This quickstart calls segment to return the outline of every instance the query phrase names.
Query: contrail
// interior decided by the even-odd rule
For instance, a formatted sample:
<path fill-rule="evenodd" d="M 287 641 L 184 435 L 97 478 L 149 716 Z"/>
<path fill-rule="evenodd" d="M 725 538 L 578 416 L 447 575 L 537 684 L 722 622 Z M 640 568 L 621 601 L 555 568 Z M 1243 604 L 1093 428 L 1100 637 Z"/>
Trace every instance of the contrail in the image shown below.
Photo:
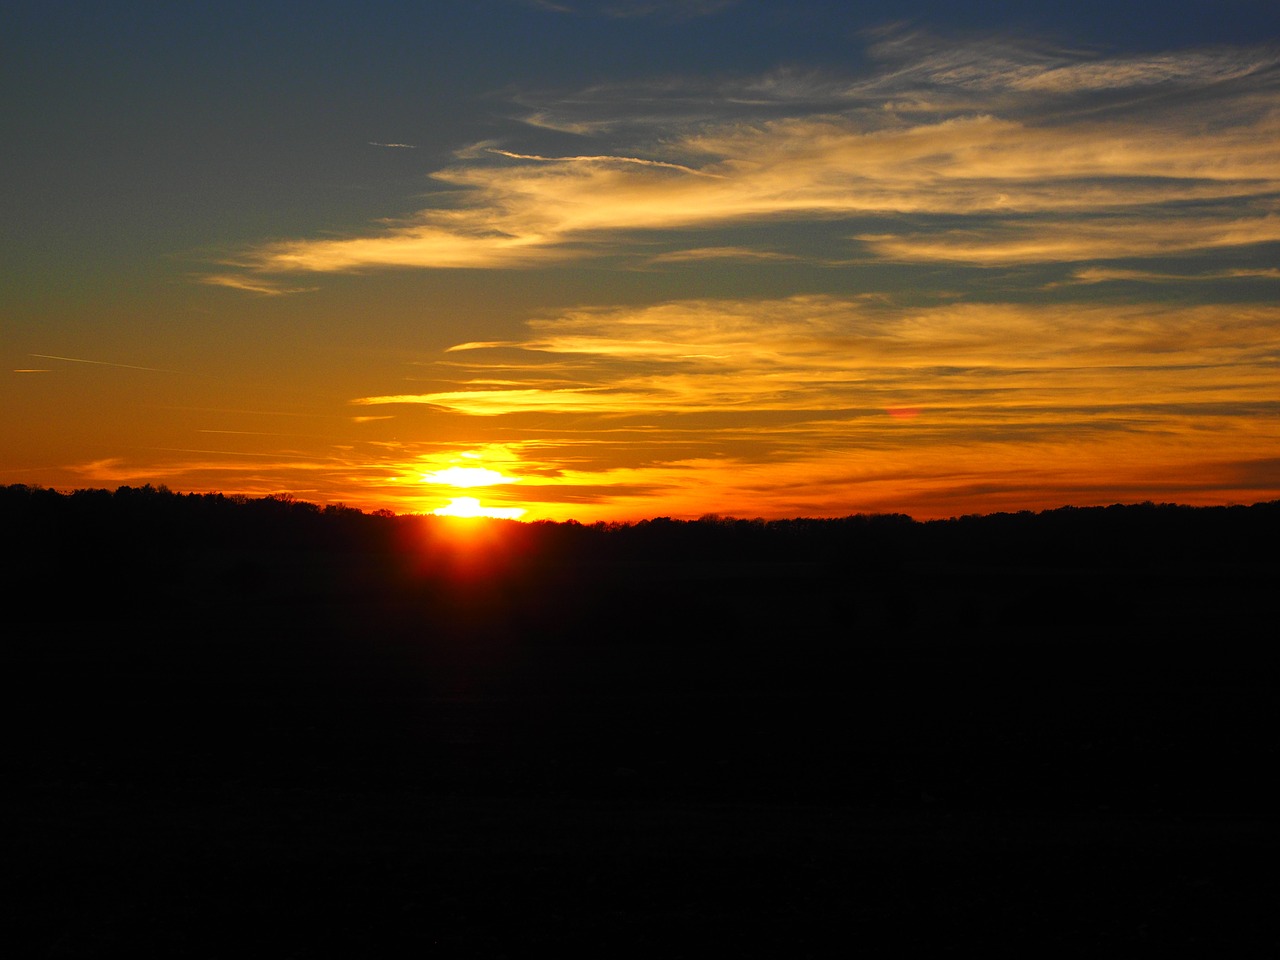
<path fill-rule="evenodd" d="M 558 162 L 601 162 L 626 163 L 672 169 L 698 176 L 713 177 L 712 175 L 688 166 L 669 162 L 630 157 L 609 155 L 552 157 L 517 153 L 496 148 L 487 148 L 488 152 L 513 159 L 526 160 L 551 163 Z"/>
<path fill-rule="evenodd" d="M 35 354 L 33 353 L 28 355 L 38 358 L 80 363 L 111 366 L 121 368 L 157 372 L 172 373 L 172 371 L 155 368 L 103 361 L 52 355 Z"/>

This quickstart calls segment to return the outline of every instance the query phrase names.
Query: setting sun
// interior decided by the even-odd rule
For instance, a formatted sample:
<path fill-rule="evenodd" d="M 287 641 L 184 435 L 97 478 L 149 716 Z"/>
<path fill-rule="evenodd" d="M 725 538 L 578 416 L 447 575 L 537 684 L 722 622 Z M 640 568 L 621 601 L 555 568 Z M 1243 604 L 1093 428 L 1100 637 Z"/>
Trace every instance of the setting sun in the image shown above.
<path fill-rule="evenodd" d="M 492 460 L 499 466 L 508 466 L 514 458 L 510 450 L 500 445 L 495 445 L 490 448 L 481 450 L 467 450 L 448 459 L 455 461 L 453 465 L 419 473 L 420 482 L 427 485 L 450 487 L 456 489 L 473 489 L 518 483 L 520 478 L 486 466 L 457 466 L 456 460 L 461 459 L 473 462 Z M 524 508 L 484 505 L 476 496 L 452 497 L 447 504 L 429 511 L 434 515 L 444 517 L 473 518 L 518 519 L 527 512 Z"/>

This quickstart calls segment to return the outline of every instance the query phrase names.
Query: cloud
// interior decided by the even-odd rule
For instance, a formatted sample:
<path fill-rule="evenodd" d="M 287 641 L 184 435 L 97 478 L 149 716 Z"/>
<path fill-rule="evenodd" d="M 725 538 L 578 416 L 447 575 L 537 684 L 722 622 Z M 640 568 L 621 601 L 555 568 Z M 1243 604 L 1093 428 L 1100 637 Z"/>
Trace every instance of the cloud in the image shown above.
<path fill-rule="evenodd" d="M 1149 92 L 1154 88 L 1167 87 L 1184 89 L 1218 85 L 1249 78 L 1275 68 L 1277 51 L 1268 45 L 1249 48 L 1230 47 L 1107 56 L 1077 48 L 1067 49 L 1018 37 L 941 35 L 907 28 L 889 27 L 877 32 L 869 52 L 889 68 L 861 84 L 860 90 L 923 90 L 932 88 L 956 92 L 1074 95 L 1131 91 Z"/>
<path fill-rule="evenodd" d="M 552 164 L 632 164 L 671 169 L 697 176 L 704 175 L 701 171 L 685 165 L 655 160 L 634 157 L 606 155 L 586 156 L 551 157 L 516 153 L 495 148 L 489 148 L 489 152 L 512 159 Z"/>
<path fill-rule="evenodd" d="M 1235 268 L 1195 273 L 1177 273 L 1095 266 L 1076 268 L 1072 274 L 1072 283 L 1091 284 L 1112 281 L 1131 281 L 1156 283 L 1217 281 L 1227 279 L 1267 279 L 1280 280 L 1280 268 Z"/>
<path fill-rule="evenodd" d="M 166 457 L 163 461 L 147 462 L 116 457 L 105 458 L 74 465 L 67 468 L 94 482 L 126 483 L 140 481 L 152 481 L 159 477 L 186 476 L 196 474 L 206 477 L 220 477 L 222 482 L 210 484 L 215 490 L 228 480 L 243 475 L 273 474 L 286 476 L 331 470 L 335 461 L 323 458 L 282 458 L 277 454 L 192 449 L 188 450 L 169 450 L 164 452 L 188 455 L 186 459 Z M 278 481 L 269 489 L 279 489 Z"/>
<path fill-rule="evenodd" d="M 1156 488 L 1185 503 L 1266 497 L 1265 485 L 1238 466 L 1268 457 L 1280 404 L 1273 395 L 1280 308 L 1272 304 L 954 303 L 912 308 L 874 298 L 806 296 L 766 300 L 682 300 L 641 307 L 583 308 L 533 319 L 524 340 L 462 344 L 449 352 L 456 381 L 447 391 L 360 398 L 363 405 L 428 405 L 459 418 L 498 419 L 524 440 L 508 448 L 503 474 L 522 478 L 520 499 L 537 515 L 603 517 L 701 514 L 710 501 L 737 515 L 826 516 L 884 508 L 942 517 L 975 509 L 1022 509 L 1033 495 L 1041 505 L 1147 499 Z M 529 478 L 520 460 L 537 465 Z"/>
<path fill-rule="evenodd" d="M 270 296 L 275 296 L 316 291 L 318 287 L 301 287 L 284 284 L 264 277 L 260 275 L 226 273 L 205 275 L 198 278 L 198 282 L 210 285 L 227 287 L 233 289 Z"/>
<path fill-rule="evenodd" d="M 992 227 L 937 230 L 913 235 L 865 234 L 856 236 L 881 259 L 923 262 L 966 262 L 984 264 L 1019 264 L 1069 262 L 1085 260 L 1154 257 L 1280 242 L 1280 216 L 1268 214 L 1246 218 L 1145 216 L 1101 217 L 1081 221 L 1049 218 L 1028 222 L 1006 222 Z"/>
<path fill-rule="evenodd" d="M 411 149 L 416 149 L 416 145 L 404 143 L 393 143 L 369 141 L 369 145 L 386 148 Z"/>
<path fill-rule="evenodd" d="M 62 468 L 74 486 L 161 483 L 190 489 L 263 496 L 286 490 L 300 498 L 360 505 L 373 509 L 397 501 L 403 465 L 379 462 L 357 451 L 337 449 L 332 455 L 305 456 L 289 450 L 256 451 L 189 448 L 134 449 L 128 456 L 116 455 L 68 465 Z"/>
<path fill-rule="evenodd" d="M 714 415 L 723 423 L 766 414 L 787 414 L 790 429 L 801 423 L 868 423 L 905 407 L 919 412 L 914 422 L 960 441 L 988 429 L 1065 429 L 1064 422 L 1110 428 L 1138 415 L 1171 420 L 1186 413 L 1188 404 L 1253 405 L 1270 403 L 1279 308 L 1272 306 L 966 303 L 908 309 L 833 297 L 795 297 L 769 301 L 686 300 L 638 308 L 581 309 L 530 322 L 530 337 L 518 343 L 470 343 L 450 351 L 466 358 L 454 390 L 358 397 L 356 405 L 423 404 L 458 414 L 485 417 L 526 414 L 619 417 Z M 497 383 L 487 377 L 491 353 L 507 376 Z"/>
<path fill-rule="evenodd" d="M 672 251 L 651 257 L 649 262 L 655 264 L 715 260 L 735 260 L 769 262 L 793 262 L 800 259 L 798 255 L 766 250 L 760 250 L 744 247 L 734 247 L 726 246 L 692 248 Z"/>
<path fill-rule="evenodd" d="M 1244 247 L 1276 241 L 1275 197 L 1280 193 L 1280 57 L 1268 48 L 1189 51 L 1139 57 L 1101 57 L 988 39 L 950 47 L 914 34 L 876 40 L 877 71 L 857 78 L 781 72 L 733 84 L 718 80 L 712 100 L 694 96 L 708 84 L 652 83 L 637 90 L 598 88 L 576 98 L 578 115 L 559 116 L 555 104 L 529 111 L 523 128 L 555 129 L 606 140 L 605 149 L 560 156 L 488 142 L 458 151 L 455 163 L 431 175 L 443 188 L 431 206 L 363 234 L 268 243 L 246 251 L 203 281 L 264 293 L 296 292 L 279 278 L 300 273 L 357 272 L 381 268 L 530 268 L 607 255 L 627 255 L 635 266 L 655 262 L 646 242 L 661 234 L 667 247 L 656 262 L 709 257 L 706 251 L 748 250 L 743 243 L 706 242 L 707 230 L 790 223 L 855 221 L 863 257 L 900 262 L 942 261 L 989 265 L 1064 262 Z M 778 248 L 775 238 L 753 256 L 813 256 L 812 252 Z"/>

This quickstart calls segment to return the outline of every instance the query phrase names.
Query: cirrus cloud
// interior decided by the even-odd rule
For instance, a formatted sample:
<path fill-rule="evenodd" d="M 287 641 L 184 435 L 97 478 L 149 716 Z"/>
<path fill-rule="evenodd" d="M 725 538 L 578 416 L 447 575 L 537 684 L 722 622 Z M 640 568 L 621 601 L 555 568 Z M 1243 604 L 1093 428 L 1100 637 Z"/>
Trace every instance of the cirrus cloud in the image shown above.
<path fill-rule="evenodd" d="M 430 175 L 444 190 L 431 206 L 370 231 L 347 236 L 270 242 L 232 257 L 208 282 L 264 292 L 282 290 L 280 276 L 390 268 L 528 268 L 605 255 L 630 255 L 641 266 L 701 250 L 740 251 L 743 259 L 797 252 L 705 240 L 704 231 L 790 222 L 855 221 L 877 227 L 854 232 L 868 258 L 1012 263 L 1114 258 L 1274 242 L 1274 200 L 1280 193 L 1280 56 L 1272 49 L 1190 51 L 1112 59 L 985 41 L 947 50 L 909 35 L 877 41 L 878 72 L 849 80 L 781 74 L 716 87 L 716 96 L 689 113 L 690 92 L 673 80 L 639 98 L 610 88 L 576 99 L 576 113 L 563 114 L 561 99 L 529 112 L 523 130 L 570 130 L 602 148 L 564 156 L 492 142 L 459 151 L 455 163 Z M 920 228 L 919 217 L 972 218 L 972 222 Z M 669 248 L 657 254 L 646 247 L 657 235 Z"/>

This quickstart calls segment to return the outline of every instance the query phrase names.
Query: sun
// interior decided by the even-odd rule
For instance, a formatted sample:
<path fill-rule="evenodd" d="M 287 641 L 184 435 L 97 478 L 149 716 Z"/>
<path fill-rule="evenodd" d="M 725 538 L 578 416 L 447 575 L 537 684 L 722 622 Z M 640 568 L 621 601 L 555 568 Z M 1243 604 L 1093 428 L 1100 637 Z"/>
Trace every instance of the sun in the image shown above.
<path fill-rule="evenodd" d="M 507 449 L 492 447 L 479 450 L 467 450 L 442 459 L 447 463 L 417 474 L 418 482 L 430 486 L 453 488 L 450 492 L 519 484 L 521 477 L 510 474 L 514 459 Z M 449 499 L 448 503 L 430 511 L 435 516 L 458 518 L 485 518 L 517 520 L 527 512 L 524 508 L 486 505 L 475 496 L 457 496 Z M 457 460 L 471 461 L 471 465 L 460 465 Z"/>

